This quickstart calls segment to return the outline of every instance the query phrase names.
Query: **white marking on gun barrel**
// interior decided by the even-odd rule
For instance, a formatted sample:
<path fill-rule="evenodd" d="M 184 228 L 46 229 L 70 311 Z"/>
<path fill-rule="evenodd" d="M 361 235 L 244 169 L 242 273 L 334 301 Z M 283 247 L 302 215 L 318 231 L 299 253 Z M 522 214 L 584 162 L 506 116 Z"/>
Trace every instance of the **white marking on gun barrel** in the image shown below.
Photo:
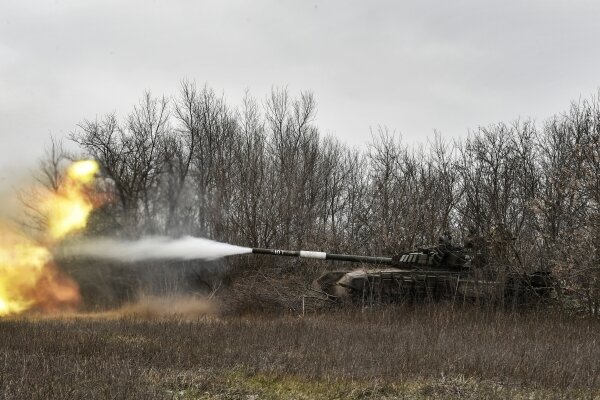
<path fill-rule="evenodd" d="M 326 259 L 326 253 L 324 252 L 304 251 L 300 251 L 300 257 L 308 258 L 325 259 Z"/>

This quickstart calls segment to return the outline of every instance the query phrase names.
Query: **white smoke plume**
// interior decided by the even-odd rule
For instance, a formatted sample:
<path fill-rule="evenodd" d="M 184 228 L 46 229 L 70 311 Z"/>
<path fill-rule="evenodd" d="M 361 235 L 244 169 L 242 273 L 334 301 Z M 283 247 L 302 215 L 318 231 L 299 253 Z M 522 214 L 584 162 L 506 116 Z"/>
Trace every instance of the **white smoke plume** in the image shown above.
<path fill-rule="evenodd" d="M 187 236 L 176 239 L 166 237 L 154 236 L 131 241 L 107 238 L 89 239 L 68 245 L 61 250 L 65 256 L 77 256 L 126 262 L 134 262 L 148 260 L 168 259 L 175 260 L 190 260 L 199 259 L 209 261 L 232 255 L 252 253 L 252 249 L 206 239 Z"/>

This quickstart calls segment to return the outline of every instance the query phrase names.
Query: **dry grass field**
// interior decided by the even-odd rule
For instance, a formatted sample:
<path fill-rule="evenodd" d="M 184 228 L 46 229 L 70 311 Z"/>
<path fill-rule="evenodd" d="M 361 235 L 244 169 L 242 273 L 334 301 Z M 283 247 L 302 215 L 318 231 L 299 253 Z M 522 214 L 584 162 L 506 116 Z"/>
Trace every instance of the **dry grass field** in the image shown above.
<path fill-rule="evenodd" d="M 97 398 L 274 399 L 279 398 L 322 399 L 411 399 L 600 398 L 600 321 L 546 314 L 523 313 L 517 314 L 437 306 L 352 310 L 301 317 L 220 317 L 195 314 L 155 316 L 147 310 L 133 309 L 120 313 L 54 318 L 21 318 L 0 320 L 0 399 Z"/>

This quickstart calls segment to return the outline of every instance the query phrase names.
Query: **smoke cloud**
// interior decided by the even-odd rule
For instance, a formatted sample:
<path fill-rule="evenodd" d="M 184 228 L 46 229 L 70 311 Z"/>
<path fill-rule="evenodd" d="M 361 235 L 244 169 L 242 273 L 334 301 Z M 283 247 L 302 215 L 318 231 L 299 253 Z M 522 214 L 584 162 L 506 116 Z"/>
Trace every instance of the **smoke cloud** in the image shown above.
<path fill-rule="evenodd" d="M 143 238 L 135 241 L 120 240 L 108 238 L 91 239 L 68 245 L 63 250 L 64 256 L 76 256 L 125 262 L 134 262 L 148 260 L 168 259 L 179 260 L 190 260 L 199 259 L 209 261 L 232 255 L 252 253 L 251 248 L 243 247 L 214 241 L 207 239 L 188 236 L 176 239 L 165 237 L 156 236 Z"/>

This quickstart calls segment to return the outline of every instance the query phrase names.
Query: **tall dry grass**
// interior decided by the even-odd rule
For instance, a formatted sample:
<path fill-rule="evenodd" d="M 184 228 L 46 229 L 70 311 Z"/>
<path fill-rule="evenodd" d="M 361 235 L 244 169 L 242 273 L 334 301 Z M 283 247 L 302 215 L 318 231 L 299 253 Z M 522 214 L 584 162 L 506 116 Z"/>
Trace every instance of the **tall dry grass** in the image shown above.
<path fill-rule="evenodd" d="M 271 318 L 260 317 L 230 318 L 201 317 L 193 320 L 174 318 L 153 320 L 145 318 L 121 317 L 116 318 L 18 319 L 0 321 L 0 392 L 2 398 L 167 398 L 175 391 L 201 393 L 214 391 L 231 384 L 225 377 L 233 371 L 240 371 L 249 376 L 295 377 L 312 381 L 377 382 L 384 384 L 396 384 L 413 380 L 455 378 L 489 382 L 519 391 L 540 390 L 570 396 L 574 393 L 600 394 L 600 321 L 549 314 L 486 312 L 474 309 L 455 309 L 438 305 L 364 310 L 351 310 L 302 318 L 287 317 Z"/>

